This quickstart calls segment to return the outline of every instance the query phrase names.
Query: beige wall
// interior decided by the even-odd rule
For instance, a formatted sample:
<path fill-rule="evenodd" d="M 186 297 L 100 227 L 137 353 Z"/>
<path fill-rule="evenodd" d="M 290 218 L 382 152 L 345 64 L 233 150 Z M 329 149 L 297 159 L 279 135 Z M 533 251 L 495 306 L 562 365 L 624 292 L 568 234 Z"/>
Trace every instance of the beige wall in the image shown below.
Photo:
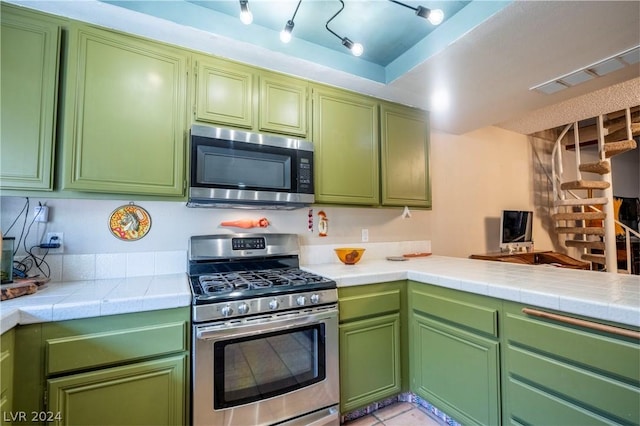
<path fill-rule="evenodd" d="M 534 210 L 533 236 L 536 250 L 553 248 L 548 233 L 543 227 L 541 218 L 547 213 L 534 207 L 534 184 L 538 164 L 529 137 L 495 127 L 488 127 L 461 136 L 433 132 L 431 148 L 433 192 L 433 209 L 429 218 L 431 230 L 432 249 L 434 253 L 466 258 L 469 254 L 497 251 L 499 239 L 499 217 L 502 209 Z"/>

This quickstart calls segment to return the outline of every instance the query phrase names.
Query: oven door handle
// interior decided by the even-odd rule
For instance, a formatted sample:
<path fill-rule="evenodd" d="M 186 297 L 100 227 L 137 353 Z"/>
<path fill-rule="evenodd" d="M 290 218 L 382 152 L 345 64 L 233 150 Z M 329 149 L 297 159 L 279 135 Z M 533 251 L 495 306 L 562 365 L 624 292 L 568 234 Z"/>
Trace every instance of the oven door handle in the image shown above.
<path fill-rule="evenodd" d="M 205 326 L 196 329 L 195 337 L 199 340 L 214 340 L 235 338 L 267 332 L 276 332 L 301 326 L 317 324 L 332 317 L 337 318 L 338 313 L 337 309 L 333 309 L 316 313 L 311 313 L 291 314 L 283 318 L 275 319 L 272 317 L 255 319 L 256 323 L 243 325 L 236 327 L 224 329 L 214 326 Z"/>

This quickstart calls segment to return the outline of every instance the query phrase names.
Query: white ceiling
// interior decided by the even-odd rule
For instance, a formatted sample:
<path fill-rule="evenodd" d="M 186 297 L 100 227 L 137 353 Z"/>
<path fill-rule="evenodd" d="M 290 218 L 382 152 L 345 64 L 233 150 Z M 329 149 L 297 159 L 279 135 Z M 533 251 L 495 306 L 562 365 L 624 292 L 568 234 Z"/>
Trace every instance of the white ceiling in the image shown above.
<path fill-rule="evenodd" d="M 547 96 L 529 89 L 640 45 L 640 1 L 528 1 L 500 2 L 495 12 L 453 39 L 446 39 L 446 46 L 437 49 L 424 45 L 431 39 L 425 38 L 419 47 L 431 50 L 431 55 L 389 83 L 373 78 L 362 77 L 359 73 L 298 57 L 285 50 L 265 47 L 249 40 L 240 40 L 192 25 L 92 0 L 10 0 L 17 4 L 161 40 L 259 66 L 299 76 L 430 110 L 433 129 L 459 134 L 492 125 L 527 134 L 591 116 L 593 110 L 604 113 L 640 104 L 640 63 L 635 64 Z M 449 95 L 449 109 L 442 111 L 432 110 L 431 95 L 438 90 Z M 166 0 L 167 5 L 185 2 L 181 0 Z M 475 0 L 465 7 L 477 7 L 479 0 Z M 382 0 L 354 0 L 361 2 L 378 2 Z M 427 0 L 417 3 L 429 6 Z M 275 0 L 260 0 L 263 4 Z M 590 108 L 583 108 L 586 101 Z"/>

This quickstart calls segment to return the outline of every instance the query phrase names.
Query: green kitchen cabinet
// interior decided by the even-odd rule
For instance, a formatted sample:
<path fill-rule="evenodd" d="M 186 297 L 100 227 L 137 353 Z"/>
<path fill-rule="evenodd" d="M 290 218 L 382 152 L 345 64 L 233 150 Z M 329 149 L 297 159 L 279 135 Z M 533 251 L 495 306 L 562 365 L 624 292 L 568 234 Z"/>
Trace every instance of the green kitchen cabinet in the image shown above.
<path fill-rule="evenodd" d="M 170 309 L 22 326 L 16 328 L 16 361 L 14 410 L 52 413 L 54 424 L 107 424 L 113 425 L 150 424 L 188 424 L 189 352 L 189 308 Z"/>
<path fill-rule="evenodd" d="M 6 425 L 11 424 L 11 416 L 8 414 L 13 412 L 13 399 L 15 352 L 15 334 L 13 328 L 0 336 L 0 415 L 2 416 L 1 425 Z"/>
<path fill-rule="evenodd" d="M 313 117 L 313 139 L 315 151 L 315 202 L 324 203 L 367 205 L 378 205 L 380 201 L 379 178 L 379 152 L 378 103 L 375 99 L 361 95 L 323 86 L 312 85 Z"/>
<path fill-rule="evenodd" d="M 274 133 L 298 136 L 306 138 L 308 134 L 308 96 L 309 86 L 307 81 L 209 56 L 195 54 L 196 70 L 194 120 L 198 122 L 241 128 L 253 131 Z"/>
<path fill-rule="evenodd" d="M 421 110 L 387 102 L 383 102 L 380 107 L 381 147 L 381 185 L 382 205 L 395 206 L 431 207 L 431 193 L 429 167 L 429 126 L 427 112 Z"/>
<path fill-rule="evenodd" d="M 340 322 L 339 326 L 341 410 L 343 414 L 402 392 L 403 365 L 402 358 L 404 352 L 403 347 L 405 340 L 403 321 L 405 311 L 404 282 L 385 283 L 343 288 L 339 288 L 339 300 Z"/>
<path fill-rule="evenodd" d="M 309 105 L 309 85 L 307 81 L 279 74 L 262 71 L 259 76 L 259 121 L 258 130 L 276 133 L 288 134 L 304 138 L 308 137 Z"/>
<path fill-rule="evenodd" d="M 226 125 L 249 129 L 253 129 L 255 105 L 255 69 L 250 67 L 230 62 L 225 60 L 203 55 L 195 55 L 195 63 L 196 73 L 194 119 L 201 122 Z"/>
<path fill-rule="evenodd" d="M 0 6 L 1 12 L 1 43 L 2 59 L 0 63 L 1 96 L 0 105 L 0 188 L 6 189 L 53 191 L 53 165 L 54 157 L 60 37 L 60 24 L 43 15 L 24 11 L 10 6 L 3 2 Z"/>
<path fill-rule="evenodd" d="M 505 301 L 504 306 L 503 394 L 505 423 L 518 424 L 555 424 L 570 425 L 640 424 L 640 346 L 638 338 L 621 336 L 612 332 L 592 329 L 591 325 L 597 326 L 603 322 Z M 557 318 L 542 318 L 537 315 L 541 313 L 559 314 Z M 626 330 L 631 327 L 613 324 L 615 328 Z M 583 325 L 570 324 L 575 320 L 584 321 Z M 525 312 L 525 308 L 532 309 L 531 314 Z"/>
<path fill-rule="evenodd" d="M 68 56 L 64 81 L 63 145 L 64 155 L 64 189 L 79 191 L 142 195 L 183 196 L 185 184 L 185 155 L 187 103 L 187 67 L 190 54 L 186 51 L 137 37 L 73 23 L 68 30 Z"/>
<path fill-rule="evenodd" d="M 498 331 L 498 315 L 502 303 L 498 300 L 410 281 L 409 286 L 410 362 L 411 390 L 443 411 L 462 424 L 483 425 L 497 425 L 501 423 L 500 402 L 500 347 Z"/>

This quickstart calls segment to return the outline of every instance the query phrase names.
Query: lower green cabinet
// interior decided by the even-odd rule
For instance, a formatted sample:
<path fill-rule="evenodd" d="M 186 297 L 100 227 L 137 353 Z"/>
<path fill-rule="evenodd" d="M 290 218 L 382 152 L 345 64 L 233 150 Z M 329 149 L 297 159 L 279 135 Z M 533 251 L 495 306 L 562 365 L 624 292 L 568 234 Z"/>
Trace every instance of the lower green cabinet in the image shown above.
<path fill-rule="evenodd" d="M 409 291 L 410 325 L 410 360 L 411 390 L 463 424 L 492 425 L 500 424 L 500 347 L 497 332 L 499 301 L 419 283 L 410 283 Z"/>
<path fill-rule="evenodd" d="M 0 417 L 1 415 L 0 425 L 6 425 L 10 424 L 11 415 L 13 406 L 13 383 L 14 371 L 15 349 L 14 343 L 15 339 L 15 334 L 13 329 L 2 334 L 0 341 Z"/>
<path fill-rule="evenodd" d="M 346 413 L 391 396 L 399 394 L 402 390 L 403 365 L 402 356 L 407 353 L 402 349 L 405 339 L 403 335 L 404 301 L 404 282 L 392 282 L 339 289 L 340 330 L 340 368 L 341 412 Z"/>
<path fill-rule="evenodd" d="M 569 425 L 624 424 L 640 424 L 640 347 L 638 339 L 569 324 L 561 320 L 545 319 L 523 312 L 524 306 L 515 303 L 505 302 L 504 311 L 504 338 L 505 342 L 503 367 L 504 399 L 504 420 L 513 424 L 537 424 L 548 423 L 551 419 L 556 424 Z M 587 318 L 587 323 L 598 324 Z M 562 320 L 567 314 L 560 314 Z"/>
<path fill-rule="evenodd" d="M 149 361 L 67 376 L 48 380 L 47 385 L 49 398 L 48 411 L 55 414 L 54 423 L 69 425 L 178 425 L 183 424 L 185 409 L 185 373 L 188 367 L 186 354 Z"/>
<path fill-rule="evenodd" d="M 188 307 L 20 326 L 16 327 L 15 349 L 14 400 L 12 409 L 17 412 L 41 413 L 43 418 L 27 418 L 27 423 L 37 424 L 52 422 L 58 425 L 183 425 L 189 422 L 188 398 L 189 381 L 190 313 Z"/>

